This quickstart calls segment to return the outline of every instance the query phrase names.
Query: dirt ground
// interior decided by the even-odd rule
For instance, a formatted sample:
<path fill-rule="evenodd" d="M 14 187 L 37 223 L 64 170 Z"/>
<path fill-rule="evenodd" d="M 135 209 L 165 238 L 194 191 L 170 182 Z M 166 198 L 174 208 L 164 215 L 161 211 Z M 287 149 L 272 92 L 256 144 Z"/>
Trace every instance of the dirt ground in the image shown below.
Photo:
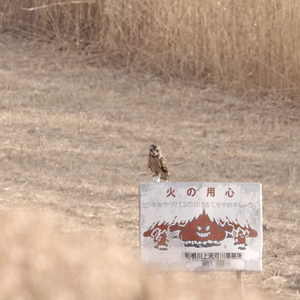
<path fill-rule="evenodd" d="M 172 181 L 215 181 L 260 182 L 263 188 L 263 209 L 264 233 L 263 272 L 244 274 L 246 292 L 254 287 L 269 294 L 272 300 L 300 299 L 300 237 L 298 229 L 300 225 L 300 192 L 298 184 L 300 180 L 300 104 L 287 99 L 261 98 L 253 95 L 236 96 L 220 91 L 215 86 L 195 85 L 188 82 L 166 82 L 149 74 L 146 69 L 144 74 L 129 74 L 124 71 L 92 66 L 86 63 L 89 58 L 79 54 L 55 51 L 53 46 L 26 40 L 13 38 L 6 34 L 0 34 L 0 210 L 54 211 L 64 216 L 66 232 L 75 232 L 86 236 L 90 239 L 100 239 L 104 231 L 113 230 L 115 237 L 122 247 L 138 256 L 138 239 L 139 219 L 138 182 L 151 181 L 151 174 L 147 167 L 148 146 L 152 143 L 159 143 L 168 162 Z M 234 274 L 218 274 L 207 273 L 199 275 L 205 278 L 230 276 L 234 279 Z"/>

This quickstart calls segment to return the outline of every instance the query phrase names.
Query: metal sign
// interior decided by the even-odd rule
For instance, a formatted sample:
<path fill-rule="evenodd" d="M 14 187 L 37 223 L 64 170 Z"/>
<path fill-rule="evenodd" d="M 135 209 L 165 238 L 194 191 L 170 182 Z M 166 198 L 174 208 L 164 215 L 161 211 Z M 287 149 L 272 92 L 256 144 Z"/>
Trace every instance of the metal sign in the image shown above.
<path fill-rule="evenodd" d="M 150 267 L 163 270 L 205 270 L 262 271 L 262 200 L 261 183 L 199 183 L 167 182 L 165 183 L 140 183 L 140 247 L 142 260 Z"/>

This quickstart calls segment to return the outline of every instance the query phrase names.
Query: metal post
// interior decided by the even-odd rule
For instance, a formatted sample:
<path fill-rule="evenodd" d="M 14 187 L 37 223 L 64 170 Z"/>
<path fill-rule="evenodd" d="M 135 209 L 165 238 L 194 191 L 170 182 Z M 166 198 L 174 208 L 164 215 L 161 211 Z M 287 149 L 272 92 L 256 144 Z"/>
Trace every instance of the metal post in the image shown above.
<path fill-rule="evenodd" d="M 245 300 L 244 284 L 243 282 L 242 273 L 241 271 L 237 271 L 236 273 L 237 287 L 238 292 L 240 296 L 240 298 L 241 300 Z"/>

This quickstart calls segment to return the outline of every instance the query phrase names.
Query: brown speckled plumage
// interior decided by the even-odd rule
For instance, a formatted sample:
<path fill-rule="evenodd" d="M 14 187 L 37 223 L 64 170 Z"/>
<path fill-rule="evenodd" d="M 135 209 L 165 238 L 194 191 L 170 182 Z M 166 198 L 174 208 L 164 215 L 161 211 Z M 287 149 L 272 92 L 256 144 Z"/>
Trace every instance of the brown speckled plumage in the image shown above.
<path fill-rule="evenodd" d="M 149 151 L 148 166 L 154 174 L 164 180 L 169 181 L 169 173 L 166 160 L 165 159 L 162 155 L 162 153 L 161 148 L 157 145 L 152 144 L 151 146 L 150 144 Z"/>

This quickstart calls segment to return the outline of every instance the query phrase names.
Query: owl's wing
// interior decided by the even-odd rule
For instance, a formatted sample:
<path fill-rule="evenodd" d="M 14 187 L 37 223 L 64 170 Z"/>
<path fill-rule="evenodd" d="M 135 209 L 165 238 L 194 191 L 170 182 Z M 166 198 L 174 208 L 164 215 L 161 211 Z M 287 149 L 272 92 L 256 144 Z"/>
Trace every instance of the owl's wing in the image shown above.
<path fill-rule="evenodd" d="M 164 173 L 168 174 L 169 173 L 166 160 L 165 161 L 164 157 L 160 157 L 162 158 L 159 158 L 159 161 L 160 167 Z"/>
<path fill-rule="evenodd" d="M 149 155 L 148 162 L 148 166 L 153 173 L 151 161 L 150 158 L 150 157 Z"/>

